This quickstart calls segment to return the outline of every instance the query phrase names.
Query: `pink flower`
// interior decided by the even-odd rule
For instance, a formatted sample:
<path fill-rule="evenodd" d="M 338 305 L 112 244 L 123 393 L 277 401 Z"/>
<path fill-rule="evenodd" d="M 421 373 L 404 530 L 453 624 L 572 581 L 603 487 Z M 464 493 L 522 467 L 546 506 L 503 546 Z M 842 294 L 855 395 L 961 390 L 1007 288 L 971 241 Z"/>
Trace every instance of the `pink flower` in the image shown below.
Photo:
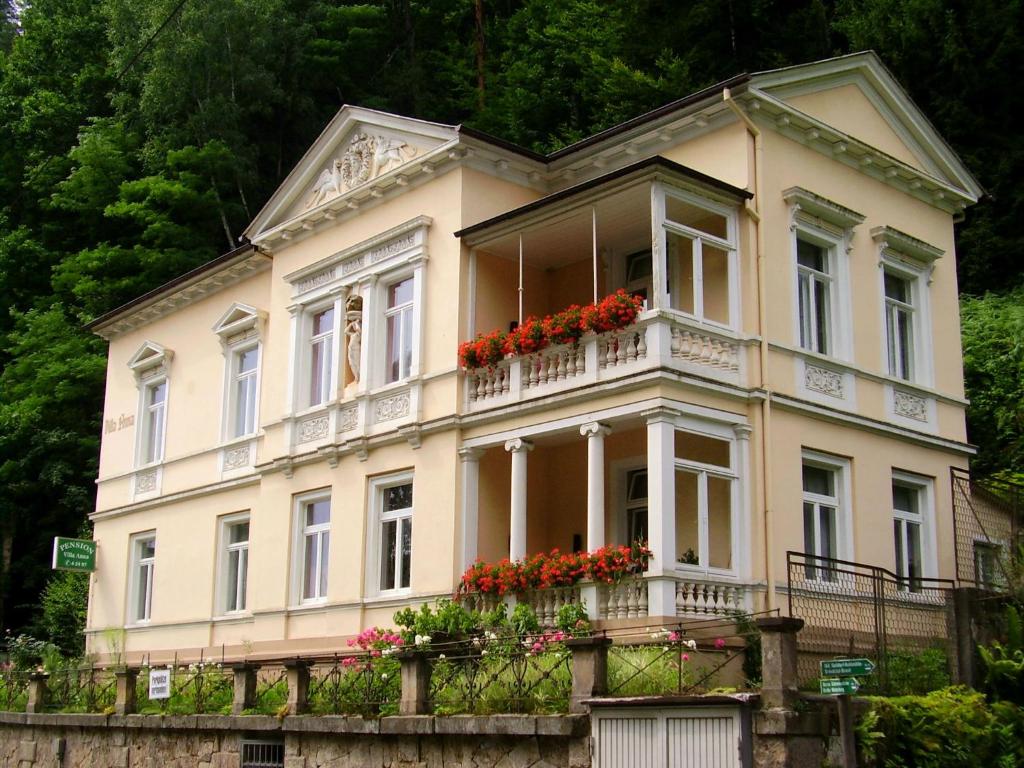
<path fill-rule="evenodd" d="M 691 659 L 690 658 L 689 654 L 685 653 L 684 652 L 681 656 L 681 661 L 686 662 L 687 662 Z"/>
<path fill-rule="evenodd" d="M 353 665 L 357 663 L 357 659 L 353 657 L 347 657 L 343 659 L 341 663 L 343 667 L 348 667 Z"/>
<path fill-rule="evenodd" d="M 669 641 L 674 642 L 679 640 L 680 636 L 679 632 L 673 631 L 670 632 L 668 637 Z"/>
<path fill-rule="evenodd" d="M 722 638 L 717 638 L 714 643 L 715 648 L 719 650 L 723 649 L 726 645 L 726 641 Z"/>

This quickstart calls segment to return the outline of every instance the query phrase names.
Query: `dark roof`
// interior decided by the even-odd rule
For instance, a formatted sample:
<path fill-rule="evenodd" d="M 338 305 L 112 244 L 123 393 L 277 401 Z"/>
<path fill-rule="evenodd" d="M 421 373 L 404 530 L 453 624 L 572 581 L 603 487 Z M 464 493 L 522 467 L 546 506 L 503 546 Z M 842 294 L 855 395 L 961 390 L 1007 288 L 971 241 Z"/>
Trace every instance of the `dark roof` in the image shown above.
<path fill-rule="evenodd" d="M 654 156 L 546 196 L 455 232 L 455 236 L 461 238 L 523 215 L 629 175 L 651 168 L 659 168 L 670 171 L 696 182 L 739 199 L 750 199 L 754 195 L 747 190 L 732 185 L 661 156 Z"/>
<path fill-rule="evenodd" d="M 123 314 L 179 286 L 202 276 L 208 272 L 213 272 L 230 262 L 239 260 L 244 254 L 258 252 L 256 246 L 246 243 L 161 285 L 130 301 L 121 306 L 101 315 L 85 325 L 86 330 L 94 330 Z"/>

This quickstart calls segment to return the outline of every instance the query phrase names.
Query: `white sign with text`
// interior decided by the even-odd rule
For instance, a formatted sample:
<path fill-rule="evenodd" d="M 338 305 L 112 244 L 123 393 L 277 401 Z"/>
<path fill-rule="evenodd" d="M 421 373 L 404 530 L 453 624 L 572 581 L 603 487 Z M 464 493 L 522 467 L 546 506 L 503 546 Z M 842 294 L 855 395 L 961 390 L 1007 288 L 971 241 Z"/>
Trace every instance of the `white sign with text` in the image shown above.
<path fill-rule="evenodd" d="M 165 668 L 161 669 L 151 669 L 149 675 L 149 700 L 167 699 L 170 698 L 171 680 L 171 673 L 170 669 Z"/>

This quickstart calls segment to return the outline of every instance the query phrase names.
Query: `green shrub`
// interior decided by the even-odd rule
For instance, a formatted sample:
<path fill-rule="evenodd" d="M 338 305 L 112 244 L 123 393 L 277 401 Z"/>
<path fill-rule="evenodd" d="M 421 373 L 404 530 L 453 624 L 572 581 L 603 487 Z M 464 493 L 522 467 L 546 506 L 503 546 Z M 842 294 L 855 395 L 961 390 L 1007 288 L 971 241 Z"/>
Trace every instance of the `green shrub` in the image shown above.
<path fill-rule="evenodd" d="M 50 642 L 59 648 L 65 656 L 79 658 L 84 651 L 84 631 L 87 609 L 89 585 L 89 574 L 73 572 L 58 572 L 49 579 L 41 597 L 42 614 L 40 620 L 41 628 Z"/>
<path fill-rule="evenodd" d="M 590 623 L 586 606 L 581 603 L 567 603 L 558 610 L 556 617 L 556 627 L 564 632 L 574 634 L 587 634 L 590 630 Z"/>
<path fill-rule="evenodd" d="M 1024 764 L 1024 710 L 1007 702 L 987 703 L 983 694 L 954 686 L 924 695 L 889 698 L 872 697 L 870 713 L 857 729 L 859 747 L 865 760 L 886 768 L 959 768 L 966 765 L 983 765 L 995 768 L 1007 768 Z"/>
<path fill-rule="evenodd" d="M 1007 606 L 1005 618 L 1006 622 L 1006 643 L 993 642 L 989 647 L 979 646 L 978 650 L 984 675 L 983 685 L 985 690 L 992 699 L 1008 701 L 1024 707 L 1024 639 L 1020 614 L 1014 606 Z"/>
<path fill-rule="evenodd" d="M 509 620 L 516 634 L 521 637 L 536 634 L 540 631 L 540 624 L 535 612 L 527 603 L 518 603 L 513 610 Z"/>
<path fill-rule="evenodd" d="M 891 652 L 886 655 L 889 692 L 895 695 L 922 695 L 943 688 L 948 687 L 951 683 L 948 666 L 948 657 L 942 648 L 931 648 L 913 652 Z"/>

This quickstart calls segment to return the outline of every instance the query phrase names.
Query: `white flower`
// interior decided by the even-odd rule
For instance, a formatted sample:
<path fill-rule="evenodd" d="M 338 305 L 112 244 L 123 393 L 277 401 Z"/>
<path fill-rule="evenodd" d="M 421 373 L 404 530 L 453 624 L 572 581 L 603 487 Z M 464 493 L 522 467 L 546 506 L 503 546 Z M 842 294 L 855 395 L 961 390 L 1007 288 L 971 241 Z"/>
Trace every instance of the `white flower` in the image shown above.
<path fill-rule="evenodd" d="M 481 655 L 487 655 L 488 653 L 489 652 L 485 649 L 481 651 Z"/>
<path fill-rule="evenodd" d="M 438 658 L 442 660 L 446 658 L 446 656 L 444 653 L 440 653 Z"/>
<path fill-rule="evenodd" d="M 683 642 L 683 644 L 691 650 L 696 650 L 697 644 L 695 640 L 691 639 Z"/>
<path fill-rule="evenodd" d="M 388 674 L 386 673 L 382 673 L 381 675 L 381 679 L 383 680 L 387 680 L 388 678 Z"/>
<path fill-rule="evenodd" d="M 429 642 L 430 638 L 428 636 L 417 634 L 414 641 L 416 646 L 421 646 Z"/>

